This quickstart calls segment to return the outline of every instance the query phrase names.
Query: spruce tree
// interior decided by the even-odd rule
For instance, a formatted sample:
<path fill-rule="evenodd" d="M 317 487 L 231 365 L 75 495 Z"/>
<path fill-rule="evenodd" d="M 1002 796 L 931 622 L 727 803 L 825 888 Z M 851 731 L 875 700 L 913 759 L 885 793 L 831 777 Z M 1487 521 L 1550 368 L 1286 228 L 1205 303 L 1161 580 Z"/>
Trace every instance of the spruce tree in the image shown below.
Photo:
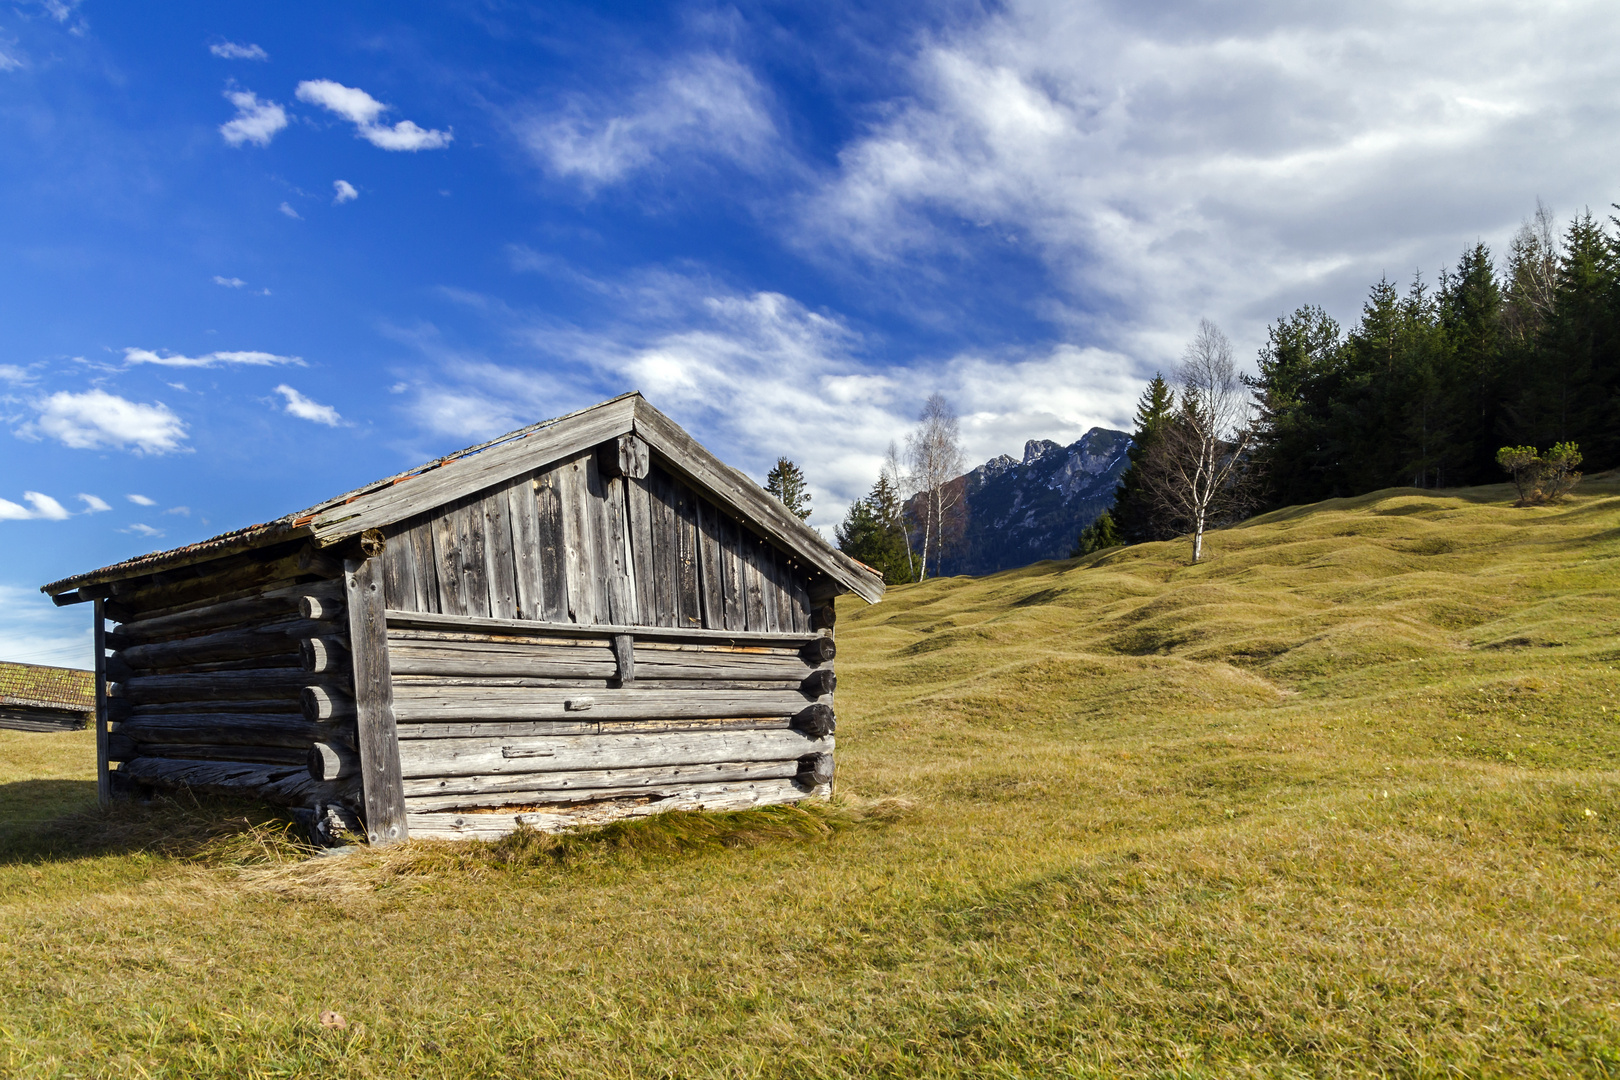
<path fill-rule="evenodd" d="M 1164 513 L 1155 507 L 1142 488 L 1144 462 L 1175 411 L 1174 393 L 1160 373 L 1156 373 L 1139 400 L 1131 446 L 1128 453 L 1130 463 L 1117 486 L 1111 518 L 1124 543 L 1138 543 L 1172 538 L 1178 534 L 1173 522 L 1166 520 Z"/>
<path fill-rule="evenodd" d="M 880 572 L 886 584 L 893 585 L 916 581 L 919 568 L 909 551 L 902 515 L 903 509 L 899 494 L 887 476 L 883 474 L 866 497 L 851 504 L 843 522 L 834 529 L 839 550 Z"/>
<path fill-rule="evenodd" d="M 1262 504 L 1280 506 L 1315 501 L 1331 493 L 1334 486 L 1342 483 L 1341 473 L 1326 444 L 1330 411 L 1323 406 L 1340 375 L 1341 330 L 1320 306 L 1304 306 L 1268 327 L 1268 339 L 1258 358 L 1259 376 L 1248 381 L 1253 389 L 1258 412 L 1255 450 L 1256 464 L 1263 479 Z"/>
<path fill-rule="evenodd" d="M 811 496 L 801 469 L 793 461 L 781 456 L 767 477 L 766 490 L 802 520 L 807 519 L 811 513 Z"/>

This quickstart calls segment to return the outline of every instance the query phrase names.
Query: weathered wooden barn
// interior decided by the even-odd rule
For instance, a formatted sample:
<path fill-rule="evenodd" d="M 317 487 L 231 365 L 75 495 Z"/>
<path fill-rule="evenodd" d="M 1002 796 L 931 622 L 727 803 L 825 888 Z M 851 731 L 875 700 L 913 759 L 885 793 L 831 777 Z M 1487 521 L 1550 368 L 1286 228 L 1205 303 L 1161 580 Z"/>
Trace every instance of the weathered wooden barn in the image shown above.
<path fill-rule="evenodd" d="M 163 787 L 248 795 L 293 808 L 319 832 L 358 827 L 378 845 L 414 836 L 493 836 L 525 823 L 550 830 L 674 808 L 736 808 L 784 802 L 827 791 L 833 775 L 834 597 L 847 593 L 880 600 L 882 579 L 835 549 L 746 477 L 718 460 L 635 393 L 464 450 L 277 520 L 44 585 L 57 603 L 94 602 L 98 751 L 101 795 Z"/>
<path fill-rule="evenodd" d="M 83 729 L 94 714 L 94 693 L 93 674 L 87 670 L 11 662 L 0 662 L 0 728 L 39 732 Z"/>

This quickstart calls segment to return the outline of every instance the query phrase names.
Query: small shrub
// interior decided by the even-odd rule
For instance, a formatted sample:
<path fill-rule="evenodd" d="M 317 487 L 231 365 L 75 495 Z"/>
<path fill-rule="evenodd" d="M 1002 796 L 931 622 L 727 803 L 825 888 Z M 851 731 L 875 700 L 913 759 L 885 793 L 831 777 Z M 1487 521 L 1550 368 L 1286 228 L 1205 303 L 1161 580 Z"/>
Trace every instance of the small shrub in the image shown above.
<path fill-rule="evenodd" d="M 1123 544 L 1124 540 L 1119 531 L 1110 513 L 1105 511 L 1079 534 L 1076 547 L 1071 553 L 1070 558 L 1082 557 L 1097 551 Z"/>
<path fill-rule="evenodd" d="M 1545 456 L 1538 454 L 1534 446 L 1503 447 L 1497 453 L 1498 462 L 1510 475 L 1519 495 L 1518 505 L 1527 506 L 1559 501 L 1569 492 L 1583 475 L 1576 470 L 1583 460 L 1575 442 L 1561 442 L 1553 445 Z"/>

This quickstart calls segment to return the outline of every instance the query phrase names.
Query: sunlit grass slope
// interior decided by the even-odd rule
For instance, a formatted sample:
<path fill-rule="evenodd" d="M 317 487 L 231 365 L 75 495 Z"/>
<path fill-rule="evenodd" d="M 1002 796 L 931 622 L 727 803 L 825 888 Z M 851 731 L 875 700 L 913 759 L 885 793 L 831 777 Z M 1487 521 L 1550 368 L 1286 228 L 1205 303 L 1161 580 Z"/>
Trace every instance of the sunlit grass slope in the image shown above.
<path fill-rule="evenodd" d="M 1434 494 L 1401 490 L 1281 512 L 1212 536 L 1205 564 L 1187 566 L 1187 544 L 1153 544 L 998 575 L 896 588 L 880 606 L 840 608 L 839 798 L 831 810 L 644 822 L 589 839 L 401 849 L 306 862 L 278 829 L 164 808 L 6 828 L 0 878 L 0 1073 L 33 1076 L 541 1076 L 1606 1075 L 1620 1070 L 1620 699 L 1620 483 L 1600 477 L 1560 507 L 1514 510 L 1505 487 Z M 16 813 L 18 784 L 85 770 L 86 739 L 78 736 L 0 736 L 0 813 Z M 154 848 L 149 837 L 169 820 L 182 839 Z M 344 1012 L 347 1029 L 321 1029 L 321 1009 Z"/>

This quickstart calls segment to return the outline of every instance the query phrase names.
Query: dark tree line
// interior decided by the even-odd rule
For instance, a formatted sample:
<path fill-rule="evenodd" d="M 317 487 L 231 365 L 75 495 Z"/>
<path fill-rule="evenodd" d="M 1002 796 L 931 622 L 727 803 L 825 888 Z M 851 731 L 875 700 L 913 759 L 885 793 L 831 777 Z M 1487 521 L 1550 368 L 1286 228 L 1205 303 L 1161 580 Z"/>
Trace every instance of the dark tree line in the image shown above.
<path fill-rule="evenodd" d="M 1448 487 L 1500 482 L 1505 477 L 1497 455 L 1504 446 L 1551 449 L 1556 444 L 1578 444 L 1588 467 L 1600 470 L 1620 465 L 1620 239 L 1588 212 L 1578 216 L 1558 239 L 1543 208 L 1518 232 L 1500 268 L 1486 244 L 1475 244 L 1430 287 L 1417 278 L 1404 291 L 1386 279 L 1373 286 L 1356 325 L 1347 332 L 1318 306 L 1305 306 L 1273 323 L 1250 384 L 1255 410 L 1246 467 L 1260 506 L 1267 508 L 1353 495 L 1392 486 Z M 1166 539 L 1187 531 L 1147 490 L 1150 465 L 1180 409 L 1173 388 L 1157 376 L 1144 393 L 1138 409 L 1129 469 L 1119 487 L 1110 525 L 1124 542 Z"/>

